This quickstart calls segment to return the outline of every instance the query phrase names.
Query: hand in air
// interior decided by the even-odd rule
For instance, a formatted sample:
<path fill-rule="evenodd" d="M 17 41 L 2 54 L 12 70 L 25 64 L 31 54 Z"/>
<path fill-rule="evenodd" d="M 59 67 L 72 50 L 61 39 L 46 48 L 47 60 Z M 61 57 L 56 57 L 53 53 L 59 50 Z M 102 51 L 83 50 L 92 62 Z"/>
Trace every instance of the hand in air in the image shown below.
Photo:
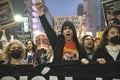
<path fill-rule="evenodd" d="M 34 4 L 38 11 L 40 16 L 42 16 L 44 13 L 44 4 L 43 0 L 39 0 L 34 3 L 36 4 Z"/>

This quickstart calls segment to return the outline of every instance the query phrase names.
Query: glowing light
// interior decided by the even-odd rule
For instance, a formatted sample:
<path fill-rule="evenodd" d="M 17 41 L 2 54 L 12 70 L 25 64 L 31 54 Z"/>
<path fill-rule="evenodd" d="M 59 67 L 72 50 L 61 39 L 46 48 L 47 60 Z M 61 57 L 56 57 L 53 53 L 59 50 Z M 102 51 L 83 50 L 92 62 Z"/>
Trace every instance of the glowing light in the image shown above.
<path fill-rule="evenodd" d="M 20 22 L 22 21 L 22 16 L 21 15 L 17 15 L 14 17 L 15 21 Z"/>

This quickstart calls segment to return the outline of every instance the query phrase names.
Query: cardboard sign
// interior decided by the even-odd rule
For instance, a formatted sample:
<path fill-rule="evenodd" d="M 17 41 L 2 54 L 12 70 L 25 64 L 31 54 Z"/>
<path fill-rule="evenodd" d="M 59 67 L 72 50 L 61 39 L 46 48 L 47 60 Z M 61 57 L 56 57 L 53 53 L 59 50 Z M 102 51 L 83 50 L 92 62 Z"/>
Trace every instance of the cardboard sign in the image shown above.
<path fill-rule="evenodd" d="M 54 20 L 54 29 L 56 33 L 56 34 L 60 34 L 62 26 L 65 21 L 69 21 L 73 22 L 73 23 L 75 26 L 77 32 L 79 32 L 81 30 L 82 26 L 82 17 L 80 16 L 58 16 L 60 17 L 55 17 Z"/>
<path fill-rule="evenodd" d="M 120 0 L 102 0 L 102 4 L 104 15 L 107 25 L 113 24 L 120 25 Z"/>
<path fill-rule="evenodd" d="M 14 18 L 12 6 L 9 0 L 0 0 L 0 30 L 8 29 L 17 25 L 17 22 L 14 21 Z"/>

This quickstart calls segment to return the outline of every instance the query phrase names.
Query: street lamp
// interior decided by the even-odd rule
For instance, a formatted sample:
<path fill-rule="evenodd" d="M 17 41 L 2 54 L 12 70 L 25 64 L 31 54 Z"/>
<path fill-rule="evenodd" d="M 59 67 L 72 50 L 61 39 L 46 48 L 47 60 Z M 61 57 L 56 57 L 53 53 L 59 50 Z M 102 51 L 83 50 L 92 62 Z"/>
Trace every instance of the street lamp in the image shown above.
<path fill-rule="evenodd" d="M 22 17 L 22 16 L 18 14 L 18 16 L 17 14 L 14 18 L 16 22 L 23 22 L 24 24 L 24 30 L 23 28 L 24 32 L 28 32 L 28 18 L 26 17 Z"/>
<path fill-rule="evenodd" d="M 14 18 L 16 22 L 21 22 L 22 20 L 22 16 L 20 15 L 16 15 Z"/>

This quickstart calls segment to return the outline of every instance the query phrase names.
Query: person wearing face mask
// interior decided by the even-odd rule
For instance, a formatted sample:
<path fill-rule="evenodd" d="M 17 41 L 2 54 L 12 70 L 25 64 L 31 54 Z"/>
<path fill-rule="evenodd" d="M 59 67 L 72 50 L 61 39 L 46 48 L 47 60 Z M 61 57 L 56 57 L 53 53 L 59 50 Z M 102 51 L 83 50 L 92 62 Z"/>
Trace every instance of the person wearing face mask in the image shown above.
<path fill-rule="evenodd" d="M 8 42 L 4 49 L 3 50 L 4 57 L 6 61 L 5 62 L 4 64 L 13 64 L 18 65 L 23 64 L 27 64 L 27 63 L 24 59 L 25 55 L 25 51 L 26 49 L 24 45 L 21 41 L 17 40 L 12 41 Z"/>
<path fill-rule="evenodd" d="M 120 28 L 119 27 L 115 25 L 113 25 L 106 27 L 106 28 L 102 36 L 100 46 L 96 51 L 94 56 L 93 57 L 93 61 L 96 62 L 101 63 L 99 64 L 104 64 L 110 62 L 119 61 L 120 63 Z"/>
<path fill-rule="evenodd" d="M 48 21 L 46 17 L 45 18 L 45 13 L 42 7 L 43 6 L 42 1 L 43 0 L 39 0 L 39 1 L 35 3 L 35 5 L 37 9 L 40 16 L 41 17 L 39 17 L 45 31 L 49 40 L 51 46 L 52 46 L 54 54 L 53 62 L 69 61 L 79 61 L 83 63 L 84 64 L 88 64 L 89 62 L 86 58 L 85 60 L 86 56 L 86 52 L 83 46 L 81 44 L 80 45 L 78 41 L 76 32 L 75 27 L 73 23 L 69 21 L 65 21 L 62 26 L 61 33 L 60 35 L 57 35 L 53 29 L 52 30 L 51 26 Z"/>

